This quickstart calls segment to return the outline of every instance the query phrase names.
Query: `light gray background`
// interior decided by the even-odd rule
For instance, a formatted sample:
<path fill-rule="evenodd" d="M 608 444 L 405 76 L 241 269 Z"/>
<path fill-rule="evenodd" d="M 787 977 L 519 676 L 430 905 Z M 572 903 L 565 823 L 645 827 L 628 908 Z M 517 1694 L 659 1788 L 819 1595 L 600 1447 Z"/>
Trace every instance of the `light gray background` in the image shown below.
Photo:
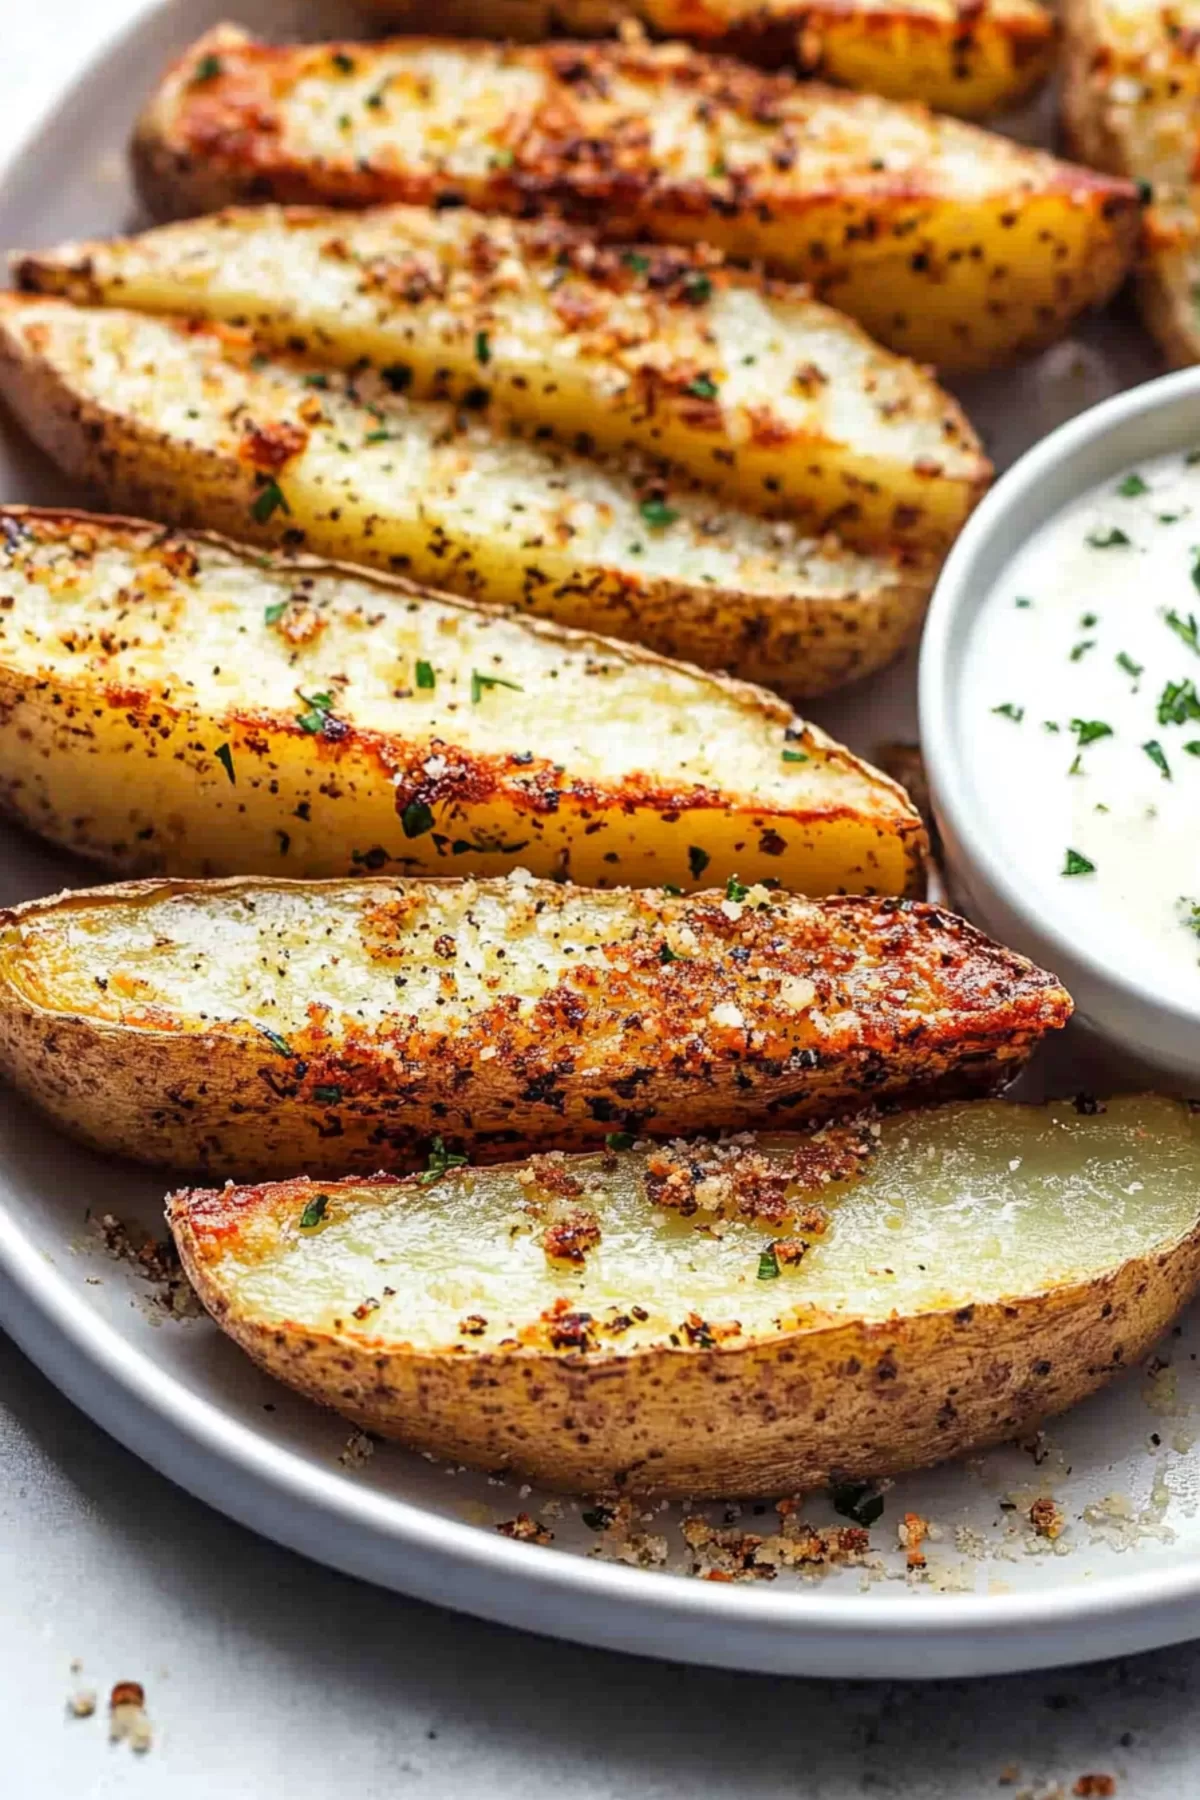
<path fill-rule="evenodd" d="M 1189 1800 L 1200 1793 L 1200 1649 L 1175 1650 L 1078 1672 L 932 1686 L 824 1684 L 678 1669 L 538 1640 L 436 1611 L 328 1573 L 253 1537 L 177 1491 L 106 1438 L 0 1337 L 0 1797 L 4 1800 L 170 1794 L 174 1800 L 252 1800 L 274 1791 L 292 1800 L 325 1800 L 337 1790 L 367 1800 L 396 1796 L 598 1800 L 843 1800 L 861 1794 L 932 1800 L 1070 1789 L 1086 1770 L 1114 1774 L 1121 1800 Z M 133 0 L 0 0 L 0 160 L 35 119 L 66 61 L 78 65 Z M 156 1742 L 144 1759 L 107 1743 L 103 1700 L 115 1679 L 144 1683 Z M 95 1687 L 101 1707 L 91 1720 L 67 1717 L 66 1698 L 79 1687 Z"/>

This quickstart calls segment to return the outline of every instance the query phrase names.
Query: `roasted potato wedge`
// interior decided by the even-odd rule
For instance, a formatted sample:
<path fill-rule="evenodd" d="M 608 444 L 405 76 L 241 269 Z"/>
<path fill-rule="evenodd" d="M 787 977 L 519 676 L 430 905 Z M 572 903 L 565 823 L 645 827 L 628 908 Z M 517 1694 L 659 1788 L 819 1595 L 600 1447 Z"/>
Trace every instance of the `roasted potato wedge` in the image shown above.
<path fill-rule="evenodd" d="M 245 1176 L 420 1166 L 432 1137 L 492 1158 L 513 1148 L 598 1144 L 613 1130 L 727 1129 L 854 1108 L 866 1097 L 966 1091 L 1015 1072 L 1044 1033 L 1065 1023 L 1071 1001 L 1056 981 L 951 914 L 913 901 L 841 899 L 814 902 L 738 882 L 688 898 L 654 891 L 600 891 L 537 881 L 523 872 L 492 881 L 290 883 L 243 879 L 213 884 L 151 882 L 63 895 L 0 914 L 0 1065 L 18 1087 L 63 1126 L 99 1147 L 147 1161 Z"/>
<path fill-rule="evenodd" d="M 626 459 L 591 459 L 539 442 L 518 440 L 503 422 L 489 423 L 444 403 L 407 401 L 388 386 L 393 374 L 337 376 L 285 361 L 267 364 L 244 334 L 117 310 L 76 308 L 63 301 L 0 295 L 0 392 L 36 441 L 70 473 L 91 484 L 115 507 L 402 572 L 437 586 L 620 637 L 768 683 L 792 698 L 819 694 L 885 665 L 917 634 L 937 559 L 852 551 L 834 536 L 811 538 L 794 521 L 771 521 L 722 506 L 695 485 Z"/>
<path fill-rule="evenodd" d="M 594 884 L 723 881 L 734 871 L 801 890 L 901 892 L 919 883 L 925 832 L 902 790 L 761 691 L 664 660 L 642 650 L 312 559 L 266 556 L 214 538 L 183 536 L 146 523 L 66 512 L 0 508 L 0 805 L 44 836 L 120 871 L 326 875 L 378 870 L 496 873 L 518 866 Z"/>
<path fill-rule="evenodd" d="M 1181 365 L 1200 361 L 1200 325 L 1196 304 L 1200 257 L 1200 71 L 1195 49 L 1200 7 L 1148 4 L 1146 0 L 1066 0 L 1064 16 L 1066 39 L 1063 104 L 1068 136 L 1079 154 L 1098 167 L 1136 179 L 1155 202 L 1145 216 L 1137 270 L 1138 301 L 1147 326 L 1173 363 Z"/>
<path fill-rule="evenodd" d="M 920 101 L 944 111 L 974 118 L 1021 102 L 1043 81 L 1054 58 L 1055 30 L 1051 14 L 1035 0 L 984 0 L 968 9 L 954 0 L 766 0 L 571 0 L 444 0 L 438 11 L 439 28 L 504 39 L 538 40 L 565 30 L 576 36 L 608 35 L 632 18 L 659 36 L 688 39 L 707 48 L 725 50 L 770 68 L 791 62 L 807 73 L 899 100 Z M 417 0 L 370 0 L 372 9 L 384 23 L 420 29 L 428 24 L 429 10 Z"/>
<path fill-rule="evenodd" d="M 311 1182 L 176 1193 L 167 1212 L 187 1274 L 216 1322 L 271 1374 L 370 1429 L 436 1455 L 518 1473 L 557 1488 L 718 1495 L 789 1493 L 840 1479 L 892 1474 L 1009 1437 L 1074 1403 L 1144 1354 L 1200 1280 L 1200 1120 L 1183 1104 L 1150 1096 L 1121 1098 L 1096 1115 L 983 1101 L 886 1118 L 873 1129 L 834 1126 L 809 1137 L 773 1137 L 448 1171 L 435 1180 Z"/>
<path fill-rule="evenodd" d="M 495 405 L 533 427 L 551 427 L 562 442 L 664 457 L 738 504 L 797 517 L 814 533 L 831 529 L 866 548 L 901 543 L 945 548 L 989 480 L 990 467 L 960 408 L 923 371 L 877 347 L 855 323 L 788 287 L 720 266 L 701 253 L 673 248 L 598 246 L 589 235 L 557 221 L 520 222 L 468 211 L 397 207 L 357 214 L 305 209 L 245 208 L 123 239 L 81 243 L 17 260 L 17 285 L 79 302 L 201 317 L 251 329 L 258 341 L 287 353 L 302 349 L 337 368 L 407 370 L 411 396 L 473 403 L 486 390 Z"/>
<path fill-rule="evenodd" d="M 461 201 L 485 211 L 563 210 L 611 237 L 709 243 L 735 259 L 760 261 L 777 275 L 811 282 L 818 297 L 856 317 L 889 347 L 953 371 L 983 368 L 1049 343 L 1082 309 L 1105 300 L 1124 274 L 1137 234 L 1136 188 L 925 110 L 757 71 L 677 45 L 552 44 L 526 48 L 411 37 L 369 45 L 268 46 L 223 26 L 196 43 L 171 69 L 139 123 L 134 155 L 144 195 L 160 216 L 196 213 L 248 198 L 358 205 Z"/>

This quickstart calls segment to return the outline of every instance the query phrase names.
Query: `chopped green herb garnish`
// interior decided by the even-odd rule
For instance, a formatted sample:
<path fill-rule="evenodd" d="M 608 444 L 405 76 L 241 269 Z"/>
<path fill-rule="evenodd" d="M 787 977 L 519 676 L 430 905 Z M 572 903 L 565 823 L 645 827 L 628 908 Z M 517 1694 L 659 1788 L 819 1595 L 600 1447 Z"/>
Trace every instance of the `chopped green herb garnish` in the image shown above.
<path fill-rule="evenodd" d="M 645 254 L 634 251 L 625 252 L 621 259 L 625 266 L 640 276 L 647 274 L 651 266 L 650 258 Z"/>
<path fill-rule="evenodd" d="M 1094 628 L 1098 622 L 1098 615 L 1089 612 L 1082 615 L 1079 622 L 1081 628 L 1086 629 Z"/>
<path fill-rule="evenodd" d="M 1088 651 L 1095 646 L 1095 639 L 1084 639 L 1073 647 L 1070 653 L 1070 661 L 1079 662 Z"/>
<path fill-rule="evenodd" d="M 1144 494 L 1149 491 L 1148 485 L 1139 473 L 1134 472 L 1127 476 L 1117 485 L 1116 492 L 1122 497 L 1136 497 Z"/>
<path fill-rule="evenodd" d="M 473 671 L 471 682 L 471 704 L 480 704 L 484 692 L 500 687 L 519 692 L 525 691 L 520 684 L 498 677 L 484 675 L 477 671 Z"/>
<path fill-rule="evenodd" d="M 1019 609 L 1029 609 L 1033 607 L 1033 602 L 1031 598 L 1024 596 L 1017 596 L 1014 601 L 1015 607 Z"/>
<path fill-rule="evenodd" d="M 342 1102 L 343 1092 L 339 1085 L 316 1085 L 313 1091 L 315 1100 L 321 1104 L 336 1105 Z"/>
<path fill-rule="evenodd" d="M 380 428 L 367 433 L 363 441 L 366 445 L 384 442 L 397 441 L 399 434 L 393 433 L 385 428 Z"/>
<path fill-rule="evenodd" d="M 294 1054 L 286 1039 L 276 1032 L 268 1028 L 260 1026 L 257 1028 L 274 1050 L 281 1055 L 290 1057 Z"/>
<path fill-rule="evenodd" d="M 1189 613 L 1185 618 L 1173 609 L 1164 613 L 1164 623 L 1194 652 L 1200 656 L 1200 626 L 1194 614 Z M 1193 578 L 1195 581 L 1197 570 L 1200 566 L 1199 562 L 1193 569 Z"/>
<path fill-rule="evenodd" d="M 750 890 L 748 885 L 741 882 L 734 873 L 727 880 L 725 891 L 726 898 L 731 902 L 740 903 L 744 902 Z"/>
<path fill-rule="evenodd" d="M 341 51 L 335 51 L 332 55 L 332 61 L 335 68 L 344 75 L 349 75 L 353 73 L 356 66 L 352 57 Z"/>
<path fill-rule="evenodd" d="M 305 373 L 302 379 L 302 384 L 306 387 L 323 390 L 327 390 L 330 384 L 328 375 L 323 371 Z"/>
<path fill-rule="evenodd" d="M 277 510 L 282 510 L 285 514 L 290 515 L 291 509 L 279 484 L 275 479 L 271 478 L 265 481 L 259 490 L 251 506 L 252 516 L 257 523 L 264 524 L 268 522 Z"/>
<path fill-rule="evenodd" d="M 288 607 L 289 602 L 285 600 L 267 606 L 264 610 L 264 621 L 269 625 L 275 625 L 281 620 Z"/>
<path fill-rule="evenodd" d="M 236 784 L 236 778 L 234 768 L 232 750 L 230 744 L 223 744 L 216 749 L 215 754 L 217 759 L 224 768 L 231 784 Z"/>
<path fill-rule="evenodd" d="M 708 867 L 711 859 L 709 854 L 701 848 L 693 845 L 688 847 L 688 860 L 690 872 L 694 879 L 698 879 Z"/>
<path fill-rule="evenodd" d="M 368 95 L 364 103 L 367 108 L 373 110 L 381 110 L 384 104 L 387 89 L 391 80 L 390 76 L 384 79 L 372 93 Z"/>
<path fill-rule="evenodd" d="M 436 686 L 436 676 L 433 667 L 427 660 L 417 660 L 415 667 L 415 676 L 416 688 L 424 690 L 434 690 Z"/>
<path fill-rule="evenodd" d="M 1125 532 L 1118 527 L 1111 527 L 1103 531 L 1095 531 L 1088 534 L 1086 540 L 1089 546 L 1099 549 L 1130 546 L 1131 540 Z"/>
<path fill-rule="evenodd" d="M 692 272 L 685 277 L 682 284 L 682 297 L 691 304 L 699 305 L 708 301 L 712 293 L 712 282 L 709 276 L 702 272 Z"/>
<path fill-rule="evenodd" d="M 614 1151 L 624 1151 L 630 1149 L 635 1141 L 633 1133 L 626 1131 L 619 1131 L 606 1134 L 605 1139 L 605 1144 L 608 1149 Z"/>
<path fill-rule="evenodd" d="M 1192 680 L 1188 679 L 1181 682 L 1166 684 L 1157 706 L 1157 719 L 1160 724 L 1182 724 L 1191 720 L 1200 720 L 1200 697 Z"/>
<path fill-rule="evenodd" d="M 1195 757 L 1200 757 L 1200 740 L 1192 740 L 1183 745 L 1184 752 Z"/>
<path fill-rule="evenodd" d="M 672 883 L 663 883 L 660 890 L 666 895 L 674 897 L 681 897 L 683 893 L 683 889 L 677 885 Z"/>
<path fill-rule="evenodd" d="M 427 1185 L 443 1176 L 448 1170 L 466 1165 L 470 1159 L 466 1154 L 448 1149 L 439 1135 L 433 1139 L 427 1158 L 427 1166 L 425 1171 L 419 1175 L 418 1179 L 421 1184 Z"/>
<path fill-rule="evenodd" d="M 830 1500 L 835 1512 L 863 1527 L 872 1526 L 882 1515 L 885 1503 L 882 1495 L 868 1483 L 847 1482 L 836 1484 L 829 1489 Z"/>
<path fill-rule="evenodd" d="M 777 1255 L 773 1244 L 760 1253 L 757 1272 L 757 1279 L 761 1281 L 777 1279 L 781 1273 Z"/>
<path fill-rule="evenodd" d="M 669 526 L 679 518 L 679 512 L 660 498 L 646 498 L 640 504 L 639 510 L 645 523 L 653 529 L 662 529 Z"/>
<path fill-rule="evenodd" d="M 1162 774 L 1163 778 L 1170 780 L 1172 778 L 1170 769 L 1167 759 L 1160 743 L 1152 739 L 1143 743 L 1142 748 Z"/>
<path fill-rule="evenodd" d="M 314 735 L 323 729 L 330 715 L 334 703 L 332 693 L 322 692 L 307 696 L 301 692 L 299 696 L 308 710 L 297 716 L 297 723 L 304 732 Z"/>
<path fill-rule="evenodd" d="M 481 330 L 476 333 L 475 340 L 475 358 L 482 365 L 486 365 L 491 359 L 490 341 L 487 332 Z"/>
<path fill-rule="evenodd" d="M 1174 513 L 1158 513 L 1156 516 L 1157 522 L 1169 525 L 1179 521 L 1191 511 L 1186 507 L 1183 511 Z"/>
<path fill-rule="evenodd" d="M 1144 665 L 1137 663 L 1125 652 L 1121 652 L 1116 657 L 1116 664 L 1133 679 L 1140 677 L 1144 670 Z"/>
<path fill-rule="evenodd" d="M 1181 921 L 1187 929 L 1200 936 L 1200 902 L 1186 897 L 1181 897 L 1179 903 L 1181 911 Z"/>
<path fill-rule="evenodd" d="M 661 964 L 668 965 L 679 960 L 688 960 L 672 949 L 670 945 L 664 941 L 659 948 L 659 960 Z"/>
<path fill-rule="evenodd" d="M 1101 720 L 1085 720 L 1076 718 L 1070 721 L 1070 728 L 1076 734 L 1078 746 L 1082 748 L 1096 741 L 1113 735 L 1113 728 Z"/>
<path fill-rule="evenodd" d="M 421 800 L 413 800 L 401 812 L 401 822 L 405 837 L 409 839 L 415 838 L 428 832 L 434 824 L 434 815 L 428 804 Z"/>
<path fill-rule="evenodd" d="M 808 753 L 784 747 L 781 753 L 782 760 L 787 763 L 800 764 L 810 760 Z"/>
<path fill-rule="evenodd" d="M 299 1222 L 300 1230 L 312 1230 L 323 1221 L 327 1213 L 329 1198 L 327 1194 L 318 1194 L 306 1204 L 301 1214 Z"/>
<path fill-rule="evenodd" d="M 193 69 L 189 85 L 193 86 L 202 85 L 217 79 L 223 72 L 222 58 L 214 54 L 208 54 L 199 59 Z"/>
<path fill-rule="evenodd" d="M 1090 859 L 1073 849 L 1068 848 L 1065 854 L 1064 866 L 1061 872 L 1063 876 L 1077 876 L 1089 874 L 1095 871 L 1096 866 Z"/>
<path fill-rule="evenodd" d="M 1061 729 L 1060 725 L 1055 721 L 1046 719 L 1043 723 L 1043 729 L 1052 733 L 1059 733 Z"/>
<path fill-rule="evenodd" d="M 1014 722 L 1019 723 L 1023 720 L 1025 713 L 1025 708 L 1010 702 L 1006 702 L 991 708 L 992 713 L 1009 719 Z"/>
<path fill-rule="evenodd" d="M 592 1531 L 599 1532 L 607 1530 L 617 1516 L 613 1510 L 601 1504 L 581 1511 L 580 1516 L 583 1523 Z"/>
<path fill-rule="evenodd" d="M 400 393 L 406 390 L 412 383 L 413 373 L 411 366 L 401 363 L 396 363 L 379 369 L 381 377 L 392 392 Z"/>
<path fill-rule="evenodd" d="M 1068 776 L 1077 776 L 1083 774 L 1083 766 L 1081 753 L 1077 752 L 1068 770 Z"/>
<path fill-rule="evenodd" d="M 510 147 L 502 147 L 489 154 L 489 165 L 494 168 L 505 169 L 513 166 L 515 159 L 515 152 Z"/>
<path fill-rule="evenodd" d="M 684 389 L 685 394 L 706 400 L 715 400 L 718 394 L 718 387 L 708 375 L 701 375 L 692 380 Z"/>

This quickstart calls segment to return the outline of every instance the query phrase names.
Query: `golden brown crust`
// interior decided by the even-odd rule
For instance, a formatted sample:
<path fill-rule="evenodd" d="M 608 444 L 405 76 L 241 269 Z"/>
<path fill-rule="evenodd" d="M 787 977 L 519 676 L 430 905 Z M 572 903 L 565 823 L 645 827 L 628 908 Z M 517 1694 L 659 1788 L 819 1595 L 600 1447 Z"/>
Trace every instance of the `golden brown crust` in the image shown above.
<path fill-rule="evenodd" d="M 390 46 L 269 47 L 222 27 L 189 50 L 154 97 L 139 126 L 134 152 L 142 191 L 154 211 L 165 216 L 265 198 L 359 206 L 391 201 L 431 204 L 457 198 L 484 210 L 527 212 L 558 208 L 611 235 L 711 242 L 735 257 L 761 260 L 859 317 L 884 343 L 947 367 L 976 367 L 1052 339 L 1081 308 L 1106 298 L 1127 266 L 1137 228 L 1138 200 L 1132 185 L 991 139 L 962 125 L 864 96 L 850 96 L 681 48 L 573 43 L 518 49 L 474 48 L 476 61 L 525 74 L 534 87 L 526 105 L 499 114 L 490 169 L 475 174 L 447 159 L 402 152 L 353 120 L 348 153 L 326 143 L 339 100 L 332 86 L 319 149 L 288 100 L 298 79 L 320 76 L 339 55 L 356 69 L 436 46 L 436 40 L 398 40 Z M 653 116 L 667 106 L 698 123 L 712 145 L 708 174 L 666 167 L 654 146 Z M 962 185 L 959 166 L 972 160 L 991 172 L 991 181 Z M 739 159 L 732 175 L 723 158 L 726 143 Z M 893 136 L 900 148 L 891 168 L 886 158 Z"/>
<path fill-rule="evenodd" d="M 909 901 L 759 899 L 743 905 L 713 893 L 678 899 L 655 892 L 595 896 L 606 910 L 604 955 L 574 964 L 530 1005 L 502 960 L 490 999 L 447 1026 L 435 1010 L 405 1012 L 403 994 L 375 1026 L 318 1007 L 283 1039 L 248 994 L 240 1020 L 205 1024 L 135 995 L 117 1005 L 101 991 L 90 1014 L 64 1010 L 53 1000 L 53 972 L 23 932 L 42 918 L 130 901 L 146 908 L 188 894 L 213 906 L 213 941 L 221 939 L 220 910 L 269 890 L 301 896 L 314 907 L 338 887 L 240 880 L 217 883 L 146 882 L 29 904 L 0 915 L 0 1055 L 9 1078 L 68 1129 L 106 1148 L 147 1161 L 238 1175 L 417 1167 L 433 1135 L 469 1145 L 476 1159 L 551 1146 L 574 1148 L 634 1127 L 663 1135 L 847 1112 L 881 1098 L 985 1090 L 1016 1071 L 1045 1033 L 1067 1022 L 1071 1001 L 1054 979 L 944 910 Z M 427 896 L 492 893 L 514 916 L 577 906 L 569 887 L 379 881 L 354 886 L 379 901 L 361 915 L 362 944 L 385 981 L 391 946 L 410 938 Z M 293 976 L 330 941 L 314 917 L 307 952 L 302 929 L 292 939 Z M 448 936 L 445 967 L 452 970 L 456 939 Z"/>

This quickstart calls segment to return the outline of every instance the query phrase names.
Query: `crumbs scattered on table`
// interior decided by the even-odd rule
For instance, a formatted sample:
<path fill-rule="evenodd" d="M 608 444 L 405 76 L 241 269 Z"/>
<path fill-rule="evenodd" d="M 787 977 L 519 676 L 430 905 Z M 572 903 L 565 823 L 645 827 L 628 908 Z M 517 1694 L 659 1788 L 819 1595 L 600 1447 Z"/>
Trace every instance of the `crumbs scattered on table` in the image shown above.
<path fill-rule="evenodd" d="M 500 1534 L 517 1541 L 544 1546 L 550 1545 L 554 1540 L 554 1533 L 546 1526 L 533 1518 L 527 1513 L 521 1512 L 511 1519 L 496 1524 L 496 1529 Z"/>
<path fill-rule="evenodd" d="M 112 1689 L 109 1702 L 109 1742 L 114 1743 L 126 1742 L 135 1753 L 144 1754 L 151 1748 L 153 1741 L 152 1726 L 145 1708 L 144 1690 L 140 1682 L 126 1680 L 117 1682 Z"/>
<path fill-rule="evenodd" d="M 1106 1800 L 1117 1793 L 1116 1779 L 1110 1774 L 1093 1772 L 1081 1774 L 1075 1782 L 1071 1791 L 1072 1795 L 1090 1800 Z"/>
<path fill-rule="evenodd" d="M 356 1427 L 351 1432 L 337 1458 L 339 1465 L 351 1469 L 360 1467 L 374 1455 L 377 1441 L 371 1434 Z"/>
<path fill-rule="evenodd" d="M 68 1716 L 79 1719 L 91 1717 L 96 1712 L 97 1698 L 94 1688 L 76 1687 L 69 1696 L 66 1703 Z"/>
<path fill-rule="evenodd" d="M 116 1260 L 130 1262 L 141 1276 L 155 1289 L 153 1300 L 155 1307 L 176 1318 L 202 1317 L 204 1310 L 181 1267 L 174 1243 L 169 1239 L 157 1240 L 137 1222 L 127 1223 L 106 1212 L 97 1222 L 106 1250 Z"/>
<path fill-rule="evenodd" d="M 1042 1495 L 1033 1501 L 1029 1509 L 1029 1521 L 1038 1535 L 1053 1541 L 1061 1535 L 1066 1525 L 1065 1515 L 1052 1496 Z"/>

